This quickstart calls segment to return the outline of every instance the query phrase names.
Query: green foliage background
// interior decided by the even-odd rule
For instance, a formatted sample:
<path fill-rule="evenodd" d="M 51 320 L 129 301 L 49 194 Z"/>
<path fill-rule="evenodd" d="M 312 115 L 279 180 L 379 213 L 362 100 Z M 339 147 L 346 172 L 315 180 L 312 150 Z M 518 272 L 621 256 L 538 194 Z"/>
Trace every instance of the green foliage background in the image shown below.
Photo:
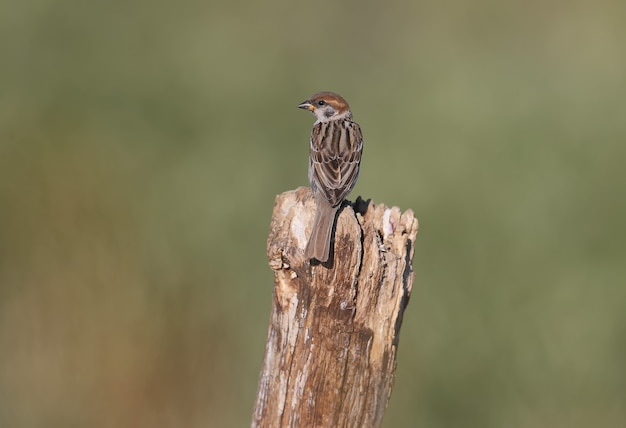
<path fill-rule="evenodd" d="M 622 427 L 626 418 L 626 210 L 624 162 L 626 158 L 626 5 L 618 0 L 521 2 L 288 1 L 145 1 L 2 1 L 0 8 L 0 427 L 241 427 L 249 424 L 264 347 L 272 290 L 272 274 L 266 263 L 265 242 L 275 194 L 307 184 L 307 145 L 313 118 L 295 107 L 317 90 L 333 90 L 345 95 L 364 131 L 365 149 L 360 180 L 352 194 L 414 210 L 421 223 L 414 263 L 416 281 L 402 330 L 396 384 L 385 421 L 386 427 Z"/>

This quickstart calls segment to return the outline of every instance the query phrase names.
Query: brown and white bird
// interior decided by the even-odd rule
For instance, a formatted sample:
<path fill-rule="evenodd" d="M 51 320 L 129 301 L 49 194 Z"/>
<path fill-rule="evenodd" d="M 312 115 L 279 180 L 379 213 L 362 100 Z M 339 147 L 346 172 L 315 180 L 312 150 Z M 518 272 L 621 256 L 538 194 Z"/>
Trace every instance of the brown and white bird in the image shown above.
<path fill-rule="evenodd" d="M 330 252 L 331 236 L 336 214 L 343 201 L 354 186 L 358 178 L 363 144 L 361 129 L 354 120 L 349 106 L 345 99 L 336 93 L 328 92 L 319 92 L 299 105 L 298 107 L 312 112 L 317 119 L 313 127 L 310 140 L 309 177 L 316 205 L 316 213 L 311 236 L 305 249 L 305 257 L 323 262 L 328 261 Z"/>

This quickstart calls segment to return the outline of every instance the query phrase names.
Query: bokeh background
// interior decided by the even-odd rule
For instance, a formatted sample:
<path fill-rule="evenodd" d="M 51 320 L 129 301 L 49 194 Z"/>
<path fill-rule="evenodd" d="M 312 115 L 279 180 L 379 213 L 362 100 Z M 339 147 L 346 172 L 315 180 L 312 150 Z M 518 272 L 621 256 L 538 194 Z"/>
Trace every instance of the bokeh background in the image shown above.
<path fill-rule="evenodd" d="M 385 419 L 385 427 L 623 427 L 626 420 L 626 44 L 626 5 L 618 0 L 517 2 L 447 0 L 438 2 L 370 1 L 149 1 L 0 1 L 0 427 L 248 427 L 263 353 L 272 292 L 272 274 L 266 263 L 265 244 L 275 194 L 306 184 L 308 136 L 314 118 L 295 106 L 318 90 L 336 90 L 348 99 L 366 137 L 360 181 L 352 194 L 413 210 L 421 222 L 414 263 L 416 280 L 401 334 L 396 384 Z"/>

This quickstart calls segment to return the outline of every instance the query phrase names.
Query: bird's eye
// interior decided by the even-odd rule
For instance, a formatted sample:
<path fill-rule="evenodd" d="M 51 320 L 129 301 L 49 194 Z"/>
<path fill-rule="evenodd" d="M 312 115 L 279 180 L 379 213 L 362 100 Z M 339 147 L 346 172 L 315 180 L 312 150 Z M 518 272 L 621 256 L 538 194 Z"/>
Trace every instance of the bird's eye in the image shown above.
<path fill-rule="evenodd" d="M 317 103 L 318 107 L 319 105 L 320 107 L 325 105 L 326 104 L 325 101 L 321 100 L 320 99 Z"/>

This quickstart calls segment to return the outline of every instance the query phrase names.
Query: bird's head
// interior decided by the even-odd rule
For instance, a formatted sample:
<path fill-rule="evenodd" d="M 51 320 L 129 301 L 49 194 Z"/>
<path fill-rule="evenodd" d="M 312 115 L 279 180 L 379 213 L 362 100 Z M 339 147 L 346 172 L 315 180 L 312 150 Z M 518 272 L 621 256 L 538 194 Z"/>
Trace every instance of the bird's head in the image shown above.
<path fill-rule="evenodd" d="M 344 98 L 337 94 L 332 92 L 318 92 L 309 99 L 298 105 L 299 108 L 311 111 L 316 117 L 318 122 L 325 122 L 340 119 L 351 115 L 350 109 L 348 104 Z"/>

